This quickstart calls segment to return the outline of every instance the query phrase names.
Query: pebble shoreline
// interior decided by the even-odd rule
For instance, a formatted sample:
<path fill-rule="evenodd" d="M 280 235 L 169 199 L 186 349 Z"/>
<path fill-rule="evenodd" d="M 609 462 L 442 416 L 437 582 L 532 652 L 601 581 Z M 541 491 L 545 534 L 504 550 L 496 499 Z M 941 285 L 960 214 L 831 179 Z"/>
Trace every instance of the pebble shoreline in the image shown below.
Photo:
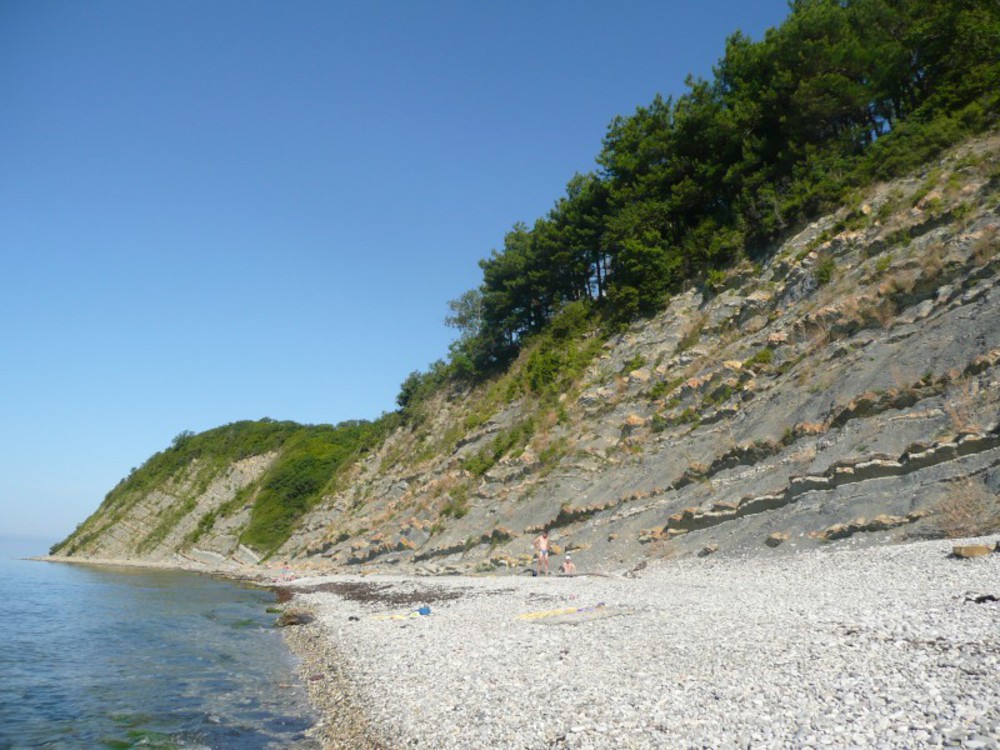
<path fill-rule="evenodd" d="M 635 576 L 491 577 L 318 576 L 294 581 L 292 607 L 312 613 L 313 623 L 285 628 L 289 645 L 301 659 L 301 672 L 321 718 L 311 733 L 326 748 L 807 748 L 1000 747 L 1000 601 L 1000 553 L 967 561 L 948 558 L 954 542 L 935 541 L 856 549 L 834 549 L 746 559 L 718 558 L 652 562 Z M 393 620 L 386 615 L 406 615 L 423 604 L 432 612 Z"/>

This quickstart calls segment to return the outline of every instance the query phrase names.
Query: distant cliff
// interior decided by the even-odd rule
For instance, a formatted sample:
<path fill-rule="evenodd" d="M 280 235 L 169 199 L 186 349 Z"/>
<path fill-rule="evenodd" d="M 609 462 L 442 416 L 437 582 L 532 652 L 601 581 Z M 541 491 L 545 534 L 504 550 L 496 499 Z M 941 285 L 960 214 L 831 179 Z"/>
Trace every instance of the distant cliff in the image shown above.
<path fill-rule="evenodd" d="M 674 297 L 658 315 L 610 338 L 572 328 L 529 344 L 506 374 L 472 389 L 441 389 L 407 415 L 332 427 L 310 427 L 274 422 L 239 423 L 198 435 L 184 435 L 125 480 L 54 553 L 63 556 L 253 565 L 265 557 L 330 569 L 422 572 L 523 570 L 530 562 L 532 537 L 550 528 L 558 551 L 572 550 L 581 570 L 626 569 L 651 556 L 768 554 L 825 544 L 1000 531 L 1000 168 L 1000 135 L 964 144 L 910 177 L 874 186 L 841 209 L 795 232 L 757 266 L 748 263 Z"/>

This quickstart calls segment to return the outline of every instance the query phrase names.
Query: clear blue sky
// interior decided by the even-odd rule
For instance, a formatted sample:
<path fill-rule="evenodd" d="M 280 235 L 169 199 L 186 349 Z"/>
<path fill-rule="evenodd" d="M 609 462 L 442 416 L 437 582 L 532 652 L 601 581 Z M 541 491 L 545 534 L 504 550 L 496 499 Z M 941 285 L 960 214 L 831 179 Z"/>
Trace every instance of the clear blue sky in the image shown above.
<path fill-rule="evenodd" d="M 480 283 L 478 260 L 497 248 L 516 221 L 532 222 L 549 211 L 574 173 L 592 171 L 609 122 L 662 95 L 682 93 L 688 73 L 709 78 L 729 34 L 738 29 L 756 39 L 788 15 L 786 0 L 570 2 L 566 0 L 323 1 L 189 0 L 0 0 L 0 346 L 0 533 L 60 539 L 91 513 L 115 484 L 185 429 L 197 432 L 234 421 L 267 417 L 317 424 L 372 417 L 393 409 L 402 379 L 445 355 L 455 332 L 443 326 L 448 301 Z"/>

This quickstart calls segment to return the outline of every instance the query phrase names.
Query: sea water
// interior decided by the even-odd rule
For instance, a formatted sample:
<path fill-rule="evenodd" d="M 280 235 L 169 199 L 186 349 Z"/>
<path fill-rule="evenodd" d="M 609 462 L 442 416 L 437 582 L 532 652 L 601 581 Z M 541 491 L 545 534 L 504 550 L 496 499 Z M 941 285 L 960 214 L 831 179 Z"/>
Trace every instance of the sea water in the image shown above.
<path fill-rule="evenodd" d="M 27 748 L 202 748 L 244 750 L 275 748 L 315 750 L 318 746 L 303 735 L 313 722 L 305 691 L 295 674 L 295 662 L 273 625 L 276 615 L 265 612 L 273 600 L 271 593 L 189 573 L 127 568 L 104 568 L 23 560 L 20 556 L 47 552 L 0 538 L 0 750 Z"/>

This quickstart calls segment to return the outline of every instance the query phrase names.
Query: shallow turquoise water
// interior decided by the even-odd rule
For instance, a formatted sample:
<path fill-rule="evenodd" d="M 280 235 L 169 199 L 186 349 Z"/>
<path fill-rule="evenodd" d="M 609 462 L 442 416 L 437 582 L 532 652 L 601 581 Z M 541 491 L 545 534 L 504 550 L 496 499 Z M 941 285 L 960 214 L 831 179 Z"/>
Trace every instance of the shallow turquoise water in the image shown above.
<path fill-rule="evenodd" d="M 274 601 L 270 593 L 192 574 L 131 569 L 103 569 L 11 559 L 19 555 L 45 553 L 0 540 L 0 748 L 201 748 L 251 750 L 267 748 L 315 749 L 316 745 L 302 736 L 313 720 L 303 687 L 296 681 L 294 661 L 273 624 L 275 616 L 264 611 Z"/>

